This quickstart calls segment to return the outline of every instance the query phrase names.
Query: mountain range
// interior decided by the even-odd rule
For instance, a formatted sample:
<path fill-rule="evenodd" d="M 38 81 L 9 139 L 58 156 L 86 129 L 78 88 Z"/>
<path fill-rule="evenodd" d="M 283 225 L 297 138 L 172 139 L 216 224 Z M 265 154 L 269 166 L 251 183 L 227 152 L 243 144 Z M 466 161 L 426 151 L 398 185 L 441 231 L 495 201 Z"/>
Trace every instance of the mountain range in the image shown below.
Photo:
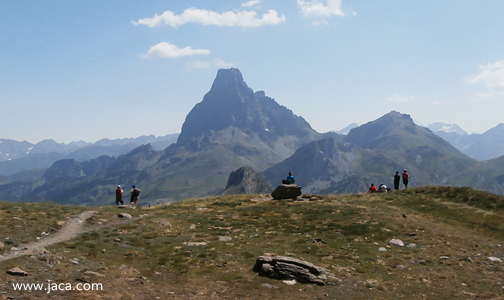
<path fill-rule="evenodd" d="M 144 144 L 118 156 L 104 155 L 88 160 L 80 160 L 69 157 L 55 161 L 49 168 L 42 170 L 26 171 L 0 178 L 0 190 L 3 199 L 15 201 L 33 201 L 48 200 L 60 203 L 98 205 L 114 203 L 114 187 L 119 184 L 128 187 L 135 184 L 142 189 L 141 201 L 155 203 L 222 194 L 226 188 L 230 174 L 245 166 L 252 168 L 262 175 L 274 187 L 292 171 L 296 177 L 296 183 L 301 185 L 304 193 L 330 194 L 366 191 L 370 183 L 390 185 L 395 172 L 407 169 L 411 175 L 411 186 L 436 185 L 466 186 L 504 195 L 504 156 L 484 161 L 479 161 L 466 155 L 427 128 L 416 125 L 410 116 L 394 111 L 366 124 L 351 127 L 346 135 L 334 132 L 317 133 L 304 119 L 266 95 L 264 91 L 254 91 L 248 87 L 238 69 L 232 68 L 219 70 L 210 90 L 188 114 L 176 142 L 161 150 L 154 148 L 152 144 Z"/>

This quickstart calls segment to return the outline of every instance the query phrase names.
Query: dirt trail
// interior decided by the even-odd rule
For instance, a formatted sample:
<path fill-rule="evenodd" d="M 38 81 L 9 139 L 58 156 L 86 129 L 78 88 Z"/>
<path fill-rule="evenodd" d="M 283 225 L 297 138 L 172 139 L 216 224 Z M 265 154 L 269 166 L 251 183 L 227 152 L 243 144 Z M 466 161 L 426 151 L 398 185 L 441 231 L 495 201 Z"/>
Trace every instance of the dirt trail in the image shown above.
<path fill-rule="evenodd" d="M 16 248 L 20 250 L 12 250 L 3 255 L 0 255 L 0 262 L 8 260 L 25 255 L 30 255 L 36 253 L 45 247 L 54 244 L 69 240 L 78 236 L 79 234 L 95 230 L 98 228 L 94 226 L 84 228 L 84 224 L 87 219 L 97 212 L 95 211 L 85 211 L 83 213 L 69 217 L 66 224 L 57 232 L 40 240 L 26 244 L 20 245 Z"/>

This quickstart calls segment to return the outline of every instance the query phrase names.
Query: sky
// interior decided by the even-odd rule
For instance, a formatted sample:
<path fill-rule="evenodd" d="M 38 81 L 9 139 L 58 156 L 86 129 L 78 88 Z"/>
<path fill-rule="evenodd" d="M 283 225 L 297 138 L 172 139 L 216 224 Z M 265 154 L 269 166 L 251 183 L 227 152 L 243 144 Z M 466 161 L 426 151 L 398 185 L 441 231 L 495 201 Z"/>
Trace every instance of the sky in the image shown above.
<path fill-rule="evenodd" d="M 500 0 L 260 0 L 244 1 L 222 0 L 149 0 L 145 1 L 127 0 L 1 0 L 0 6 L 0 138 L 36 143 L 47 138 L 64 143 L 82 140 L 91 143 L 103 138 L 111 139 L 179 133 L 186 116 L 210 89 L 218 69 L 234 67 L 240 70 L 247 85 L 255 91 L 261 90 L 297 115 L 303 117 L 318 132 L 339 130 L 354 122 L 360 125 L 374 120 L 393 110 L 409 115 L 420 124 L 426 126 L 435 122 L 455 123 L 470 133 L 482 133 L 504 121 L 504 1 Z"/>

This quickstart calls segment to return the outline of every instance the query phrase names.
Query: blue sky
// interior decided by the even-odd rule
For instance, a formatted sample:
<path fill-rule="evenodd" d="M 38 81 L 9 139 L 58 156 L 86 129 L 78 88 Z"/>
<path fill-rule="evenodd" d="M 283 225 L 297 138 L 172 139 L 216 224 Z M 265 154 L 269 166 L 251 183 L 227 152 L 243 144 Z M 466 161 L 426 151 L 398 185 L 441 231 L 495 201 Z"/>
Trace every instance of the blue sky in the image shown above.
<path fill-rule="evenodd" d="M 290 0 L 233 1 L 229 0 L 174 1 L 168 0 L 135 1 L 129 0 L 49 0 L 45 1 L 3 0 L 0 4 L 0 101 L 3 114 L 0 120 L 0 138 L 37 142 L 45 138 L 67 143 L 78 140 L 93 142 L 102 138 L 122 138 L 153 134 L 157 136 L 179 132 L 187 114 L 210 88 L 218 69 L 234 67 L 240 69 L 247 84 L 255 91 L 260 90 L 305 119 L 319 132 L 341 129 L 353 122 L 364 124 L 394 110 L 411 115 L 414 120 L 426 126 L 435 122 L 456 123 L 466 131 L 481 133 L 504 121 L 504 0 L 429 1 L 381 0 Z"/>

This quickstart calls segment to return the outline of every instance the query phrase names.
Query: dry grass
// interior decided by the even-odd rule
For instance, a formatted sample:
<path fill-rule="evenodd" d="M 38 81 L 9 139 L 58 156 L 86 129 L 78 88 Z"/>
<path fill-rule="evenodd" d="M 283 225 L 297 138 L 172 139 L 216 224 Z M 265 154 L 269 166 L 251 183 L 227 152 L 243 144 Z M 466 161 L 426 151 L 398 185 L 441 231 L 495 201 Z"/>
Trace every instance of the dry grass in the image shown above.
<path fill-rule="evenodd" d="M 359 194 L 320 196 L 318 201 L 269 201 L 267 196 L 243 195 L 188 200 L 169 205 L 125 211 L 138 218 L 127 224 L 111 225 L 47 249 L 57 262 L 50 263 L 39 257 L 23 257 L 1 263 L 2 269 L 17 266 L 29 272 L 28 277 L 14 277 L 0 272 L 0 290 L 17 299 L 34 299 L 34 293 L 14 292 L 9 282 L 35 282 L 49 279 L 64 282 L 102 282 L 105 291 L 80 293 L 68 292 L 53 292 L 52 296 L 67 299 L 80 299 L 84 296 L 90 299 L 265 299 L 389 299 L 393 298 L 414 299 L 499 299 L 503 296 L 504 272 L 503 263 L 491 262 L 487 257 L 492 256 L 504 258 L 504 224 L 502 216 L 502 197 L 465 189 L 428 187 L 383 194 Z M 342 280 L 342 284 L 325 286 L 301 285 L 289 286 L 279 281 L 257 276 L 252 270 L 256 257 L 264 254 L 293 256 L 327 268 Z M 112 224 L 120 211 L 111 207 L 104 207 L 86 223 L 92 224 Z M 401 239 L 407 245 L 414 243 L 417 247 L 397 247 L 387 245 L 391 238 Z M 93 277 L 84 271 L 95 271 L 107 277 Z M 28 211 L 26 204 L 15 204 L 23 211 Z M 40 206 L 42 213 L 54 209 Z M 378 251 L 379 247 L 387 247 L 386 253 Z M 50 298 L 39 292 L 35 297 Z M 75 257 L 80 264 L 69 263 Z M 23 238 L 28 238 L 31 233 L 22 233 Z M 232 239 L 221 241 L 223 235 Z"/>

